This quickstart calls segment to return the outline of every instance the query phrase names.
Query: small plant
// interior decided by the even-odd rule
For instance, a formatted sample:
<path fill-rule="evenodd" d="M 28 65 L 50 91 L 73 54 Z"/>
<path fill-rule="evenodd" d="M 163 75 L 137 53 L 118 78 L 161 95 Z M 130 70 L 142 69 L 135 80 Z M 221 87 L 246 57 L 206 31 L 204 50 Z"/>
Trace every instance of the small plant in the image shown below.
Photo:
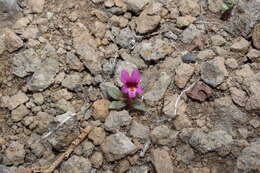
<path fill-rule="evenodd" d="M 232 11 L 237 1 L 238 0 L 227 0 L 223 2 L 220 7 L 221 15 L 220 19 L 221 18 L 223 20 L 228 20 L 230 17 L 232 13 Z"/>
<path fill-rule="evenodd" d="M 220 9 L 222 13 L 222 14 L 227 11 L 233 8 L 235 5 L 237 1 L 238 0 L 227 0 L 225 1 L 221 4 Z"/>
<path fill-rule="evenodd" d="M 141 76 L 140 72 L 136 69 L 132 71 L 131 75 L 130 76 L 127 70 L 122 70 L 120 75 L 120 79 L 123 84 L 121 91 L 117 88 L 116 87 L 112 87 L 108 88 L 108 93 L 111 98 L 115 100 L 111 103 L 109 108 L 118 110 L 122 109 L 127 106 L 137 110 L 144 111 L 145 111 L 145 106 L 140 97 L 144 90 L 140 83 L 141 81 Z"/>

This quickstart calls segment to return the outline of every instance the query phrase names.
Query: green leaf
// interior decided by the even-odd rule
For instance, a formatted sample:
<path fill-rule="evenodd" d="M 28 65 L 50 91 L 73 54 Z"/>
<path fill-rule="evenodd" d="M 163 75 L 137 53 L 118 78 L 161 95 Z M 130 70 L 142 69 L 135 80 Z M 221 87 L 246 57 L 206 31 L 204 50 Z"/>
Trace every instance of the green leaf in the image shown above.
<path fill-rule="evenodd" d="M 119 89 L 115 87 L 109 87 L 108 90 L 107 90 L 110 97 L 116 100 L 120 100 L 120 97 L 121 99 L 123 95 Z"/>
<path fill-rule="evenodd" d="M 229 10 L 229 6 L 225 3 L 222 3 L 220 7 L 221 11 L 224 12 L 228 10 Z"/>
<path fill-rule="evenodd" d="M 112 109 L 119 110 L 125 107 L 126 105 L 127 104 L 122 101 L 114 101 L 110 104 L 109 109 Z"/>
<path fill-rule="evenodd" d="M 140 111 L 145 111 L 146 110 L 145 105 L 144 103 L 138 102 L 139 103 L 134 103 L 132 106 L 131 104 L 132 108 L 133 108 Z"/>

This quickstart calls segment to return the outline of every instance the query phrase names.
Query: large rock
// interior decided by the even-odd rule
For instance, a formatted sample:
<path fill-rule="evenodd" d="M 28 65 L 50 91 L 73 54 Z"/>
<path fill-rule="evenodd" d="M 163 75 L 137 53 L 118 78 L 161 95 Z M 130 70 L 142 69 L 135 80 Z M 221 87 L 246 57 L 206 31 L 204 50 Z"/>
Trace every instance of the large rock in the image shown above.
<path fill-rule="evenodd" d="M 36 0 L 38 1 L 33 0 L 29 0 L 28 3 L 28 7 L 31 13 L 42 13 L 44 8 L 45 0 Z"/>
<path fill-rule="evenodd" d="M 163 112 L 166 116 L 172 119 L 173 119 L 178 115 L 183 115 L 185 113 L 187 106 L 184 101 L 183 99 L 180 99 L 178 104 L 178 108 L 175 115 L 175 106 L 178 95 L 176 94 L 172 96 L 166 96 L 165 99 L 164 103 Z"/>
<path fill-rule="evenodd" d="M 0 34 L 0 55 L 3 54 L 3 53 L 6 49 L 4 37 L 4 34 Z"/>
<path fill-rule="evenodd" d="M 137 0 L 123 0 L 123 2 L 127 5 L 127 9 L 130 11 L 133 11 L 135 13 L 139 13 L 145 6 L 146 5 L 148 4 L 149 0 L 141 0 L 143 1 Z"/>
<path fill-rule="evenodd" d="M 207 134 L 198 129 L 194 131 L 189 141 L 190 145 L 191 145 L 196 149 L 202 153 L 204 154 L 208 152 L 216 151 L 221 155 L 225 155 L 229 153 L 231 148 L 231 144 L 233 143 L 233 138 L 227 132 L 220 130 L 211 132 Z"/>
<path fill-rule="evenodd" d="M 195 68 L 191 65 L 183 63 L 181 65 L 177 67 L 176 71 L 175 80 L 176 85 L 180 88 L 184 88 L 189 80 L 192 76 L 195 70 Z"/>
<path fill-rule="evenodd" d="M 10 165 L 11 164 L 16 166 L 20 164 L 24 163 L 25 156 L 26 152 L 24 148 L 24 145 L 19 143 L 15 141 L 16 142 L 11 142 L 7 149 L 6 148 L 4 158 L 4 162 L 6 165 Z"/>
<path fill-rule="evenodd" d="M 95 120 L 98 120 L 105 121 L 107 117 L 109 114 L 109 109 L 110 101 L 105 99 L 100 99 L 102 100 L 98 100 L 94 102 L 93 107 L 92 118 L 93 116 Z"/>
<path fill-rule="evenodd" d="M 18 76 L 20 77 L 24 77 L 31 74 L 31 73 L 35 72 L 40 65 L 41 64 L 41 60 L 40 60 L 38 55 L 37 55 L 33 49 L 27 49 L 26 51 L 20 52 L 13 57 L 12 64 L 13 73 Z"/>
<path fill-rule="evenodd" d="M 63 163 L 62 164 L 60 170 L 61 173 L 69 173 L 67 172 L 74 173 L 91 173 L 92 168 L 91 165 L 90 161 L 87 159 L 83 157 L 75 156 L 73 156 L 68 159 L 68 160 Z"/>
<path fill-rule="evenodd" d="M 170 129 L 166 126 L 164 125 L 160 125 L 162 126 L 155 127 L 151 132 L 150 136 L 153 142 L 157 144 L 162 145 L 175 146 L 177 143 L 178 132 Z"/>
<path fill-rule="evenodd" d="M 258 49 L 260 49 L 260 23 L 256 25 L 255 25 L 252 36 L 253 41 L 253 45 Z M 259 10 L 260 12 L 260 8 L 259 6 Z"/>
<path fill-rule="evenodd" d="M 174 50 L 169 41 L 167 40 L 163 40 L 163 39 L 159 37 L 154 37 L 156 38 L 152 38 L 149 40 L 141 42 L 135 49 L 139 50 L 141 57 L 146 61 L 157 61 L 161 59 L 164 59 L 166 56 L 171 54 Z"/>
<path fill-rule="evenodd" d="M 24 92 L 19 92 L 15 95 L 14 95 L 7 100 L 7 106 L 9 110 L 13 110 L 14 109 L 18 106 L 28 101 L 29 99 L 26 94 L 22 93 Z"/>
<path fill-rule="evenodd" d="M 93 36 L 92 36 L 87 28 L 82 24 L 77 24 L 72 30 L 73 41 L 73 45 L 76 50 L 76 52 L 79 56 L 80 54 L 80 58 L 85 66 L 89 69 L 92 74 L 95 75 L 98 73 L 101 73 L 102 69 L 102 62 L 103 56 L 101 52 L 97 51 L 97 43 Z"/>
<path fill-rule="evenodd" d="M 243 80 L 244 89 L 249 93 L 249 98 L 246 104 L 246 109 L 250 111 L 254 111 L 258 113 L 259 115 L 260 111 L 260 89 L 259 91 L 260 83 L 260 73 L 258 72 L 257 74 L 251 75 L 245 78 L 244 82 Z"/>
<path fill-rule="evenodd" d="M 149 127 L 145 126 L 142 124 L 135 121 L 133 121 L 131 125 L 130 131 L 129 134 L 134 137 L 142 139 L 147 139 L 149 136 Z"/>
<path fill-rule="evenodd" d="M 132 118 L 127 111 L 124 110 L 119 112 L 115 111 L 111 111 L 108 117 L 106 118 L 105 123 L 104 125 L 106 130 L 110 131 L 115 132 L 121 128 L 119 127 L 130 125 L 130 124 L 132 120 Z"/>
<path fill-rule="evenodd" d="M 154 102 L 158 101 L 162 98 L 164 94 L 171 82 L 171 76 L 170 76 L 165 72 L 161 72 L 159 77 L 157 81 L 154 84 L 151 89 L 147 91 L 144 95 L 145 100 L 152 102 Z"/>
<path fill-rule="evenodd" d="M 50 86 L 54 81 L 55 74 L 56 75 L 59 71 L 59 62 L 53 58 L 48 58 L 42 62 L 38 70 L 34 72 L 33 76 L 28 80 L 27 85 L 30 91 L 42 91 Z"/>
<path fill-rule="evenodd" d="M 204 62 L 201 66 L 201 77 L 204 82 L 212 86 L 212 87 L 216 87 L 221 84 L 224 80 L 224 71 L 222 71 L 219 65 L 220 64 L 215 63 L 215 61 L 207 61 L 209 62 Z"/>
<path fill-rule="evenodd" d="M 249 1 L 238 1 L 235 6 L 233 10 L 232 9 L 232 14 L 233 14 L 229 20 L 228 28 L 229 28 L 231 33 L 238 35 L 236 36 L 241 36 L 248 37 L 251 32 L 253 28 L 259 20 L 260 16 L 260 5 L 259 0 L 251 0 Z"/>
<path fill-rule="evenodd" d="M 81 90 L 81 83 L 82 81 L 80 73 L 73 73 L 71 74 L 66 76 L 64 80 L 62 82 L 62 86 L 69 89 L 70 90 L 75 90 L 73 91 Z"/>
<path fill-rule="evenodd" d="M 240 155 L 237 160 L 237 166 L 238 170 L 239 170 L 244 173 L 248 173 L 256 171 L 256 172 L 260 172 L 260 142 L 258 141 L 259 142 L 254 142 L 250 144 L 251 145 L 243 149 L 241 154 Z"/>
<path fill-rule="evenodd" d="M 190 24 L 182 33 L 181 35 L 182 39 L 182 42 L 187 44 L 188 43 L 192 43 L 192 41 L 197 37 L 201 35 L 204 32 L 198 29 L 197 28 L 194 24 Z"/>
<path fill-rule="evenodd" d="M 23 105 L 23 104 L 19 106 L 19 107 L 12 111 L 11 116 L 12 120 L 14 120 L 16 122 L 21 121 L 25 116 L 29 114 L 30 111 Z"/>
<path fill-rule="evenodd" d="M 174 173 L 174 170 L 170 156 L 168 153 L 168 151 L 161 149 L 156 149 L 152 151 L 152 162 L 155 167 L 157 173 Z"/>
<path fill-rule="evenodd" d="M 231 47 L 231 50 L 235 52 L 240 52 L 245 54 L 245 52 L 246 54 L 249 48 L 250 44 L 247 40 L 242 37 L 240 37 L 236 39 L 235 40 Z"/>
<path fill-rule="evenodd" d="M 104 152 L 107 160 L 109 161 L 113 161 L 118 160 L 130 154 L 132 154 L 136 152 L 137 148 L 131 141 L 131 140 L 122 133 L 120 132 L 117 133 L 112 135 L 111 135 L 106 138 L 104 142 L 101 146 L 102 151 Z"/>
<path fill-rule="evenodd" d="M 243 124 L 247 122 L 248 120 L 247 114 L 242 112 L 240 109 L 233 104 L 231 98 L 229 97 L 221 97 L 223 98 L 216 99 L 214 103 L 214 111 L 216 116 L 218 116 L 218 118 L 215 122 L 215 126 L 219 129 L 225 130 L 231 134 L 233 134 L 237 124 Z"/>
<path fill-rule="evenodd" d="M 149 8 L 152 8 L 152 5 L 155 3 L 152 3 L 144 10 L 136 20 L 136 26 L 137 24 L 136 30 L 138 33 L 143 34 L 145 34 L 154 31 L 156 28 L 160 23 L 161 19 L 160 15 L 159 15 L 155 13 L 150 13 Z M 156 3 L 159 4 L 161 3 Z"/>
<path fill-rule="evenodd" d="M 115 37 L 115 42 L 123 48 L 130 48 L 130 49 L 135 45 L 136 41 L 136 37 L 135 32 L 131 31 L 129 27 L 126 27 L 126 28 L 119 30 L 117 31 L 119 32 L 114 31 L 113 33 Z M 115 28 L 114 30 L 116 30 Z"/>
<path fill-rule="evenodd" d="M 184 16 L 185 15 L 191 15 L 196 17 L 197 16 L 200 14 L 200 7 L 197 1 L 198 0 L 181 0 L 177 3 L 179 3 L 178 6 L 179 4 L 179 9 L 180 13 Z"/>
<path fill-rule="evenodd" d="M 8 29 L 6 29 L 4 34 L 5 40 L 5 45 L 8 51 L 11 53 L 17 50 L 23 46 L 23 42 L 21 38 L 15 34 L 12 30 Z"/>

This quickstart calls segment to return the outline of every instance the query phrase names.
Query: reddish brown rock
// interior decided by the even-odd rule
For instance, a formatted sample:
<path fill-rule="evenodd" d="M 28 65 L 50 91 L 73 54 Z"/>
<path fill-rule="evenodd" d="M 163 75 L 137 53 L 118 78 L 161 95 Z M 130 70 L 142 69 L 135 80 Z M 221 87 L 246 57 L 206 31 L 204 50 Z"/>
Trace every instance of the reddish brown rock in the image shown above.
<path fill-rule="evenodd" d="M 187 96 L 188 96 L 193 99 L 198 101 L 202 101 L 201 102 L 206 100 L 207 99 L 212 96 L 213 92 L 211 88 L 209 86 L 202 82 L 198 82 L 192 89 L 187 92 Z"/>

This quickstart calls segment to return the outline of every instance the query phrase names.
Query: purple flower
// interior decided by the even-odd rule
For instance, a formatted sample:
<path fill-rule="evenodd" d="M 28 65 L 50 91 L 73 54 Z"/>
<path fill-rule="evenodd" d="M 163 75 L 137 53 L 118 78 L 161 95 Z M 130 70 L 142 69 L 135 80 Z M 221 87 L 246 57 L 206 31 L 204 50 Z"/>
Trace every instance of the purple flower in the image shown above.
<path fill-rule="evenodd" d="M 135 98 L 139 93 L 139 95 L 143 93 L 143 89 L 140 83 L 141 79 L 141 75 L 137 68 L 134 71 L 133 69 L 131 76 L 129 74 L 127 70 L 122 70 L 121 73 L 120 79 L 123 84 L 124 84 L 121 90 L 123 93 L 128 94 L 129 99 L 130 98 Z"/>

